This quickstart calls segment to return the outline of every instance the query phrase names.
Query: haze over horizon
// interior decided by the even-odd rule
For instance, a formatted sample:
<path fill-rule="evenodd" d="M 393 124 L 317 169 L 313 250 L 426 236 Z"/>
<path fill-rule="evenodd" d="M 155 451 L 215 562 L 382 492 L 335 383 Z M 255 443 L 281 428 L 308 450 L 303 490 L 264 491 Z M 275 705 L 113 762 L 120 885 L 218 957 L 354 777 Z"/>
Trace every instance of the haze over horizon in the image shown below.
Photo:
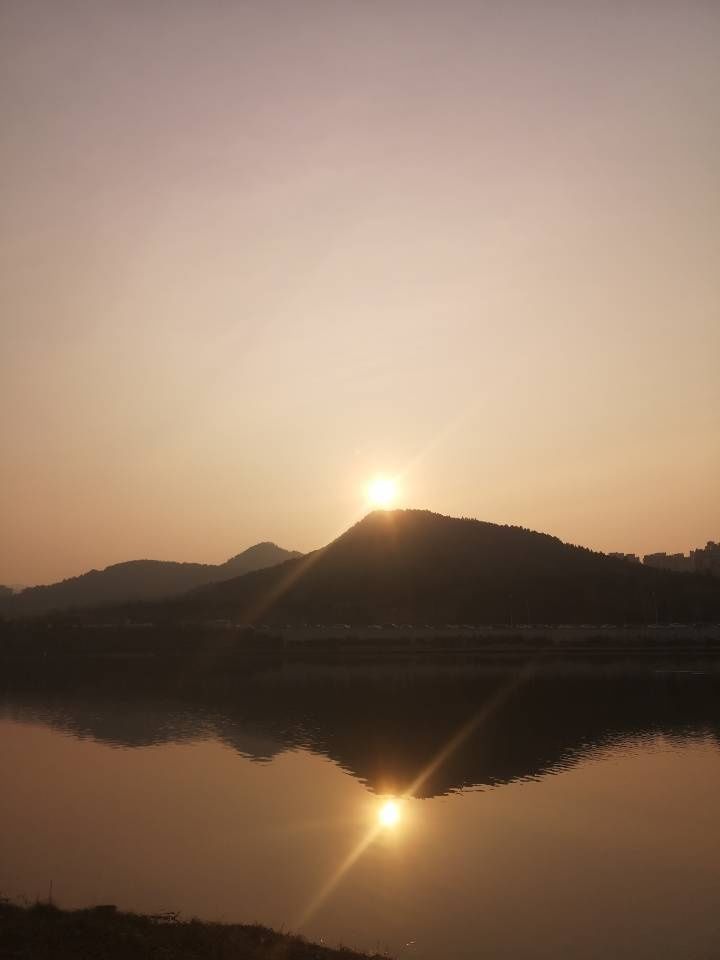
<path fill-rule="evenodd" d="M 716 278 L 720 212 L 720 5 L 703 2 L 489 4 L 464 0 L 367 3 L 282 0 L 149 2 L 7 0 L 0 14 L 4 234 L 2 252 L 0 396 L 3 412 L 0 583 L 42 584 L 136 557 L 218 563 L 261 540 L 306 552 L 324 544 L 368 511 L 365 489 L 374 475 L 400 476 L 398 504 L 524 526 L 603 551 L 685 551 L 720 535 L 720 287 Z"/>

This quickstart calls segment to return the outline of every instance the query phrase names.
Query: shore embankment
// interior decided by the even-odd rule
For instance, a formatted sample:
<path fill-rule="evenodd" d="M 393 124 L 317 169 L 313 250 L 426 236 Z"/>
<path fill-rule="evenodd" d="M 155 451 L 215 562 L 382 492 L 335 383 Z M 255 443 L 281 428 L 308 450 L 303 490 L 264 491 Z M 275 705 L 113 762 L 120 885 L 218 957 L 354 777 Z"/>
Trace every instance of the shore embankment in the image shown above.
<path fill-rule="evenodd" d="M 342 625 L 299 627 L 245 627 L 225 621 L 190 624 L 94 624 L 18 621 L 0 623 L 0 661 L 19 659 L 59 659 L 83 657 L 160 658 L 260 659 L 309 660 L 328 657 L 352 660 L 378 656 L 404 658 L 535 656 L 675 655 L 720 655 L 720 623 L 629 625 L 453 625 L 439 626 L 381 625 L 358 627 Z"/>

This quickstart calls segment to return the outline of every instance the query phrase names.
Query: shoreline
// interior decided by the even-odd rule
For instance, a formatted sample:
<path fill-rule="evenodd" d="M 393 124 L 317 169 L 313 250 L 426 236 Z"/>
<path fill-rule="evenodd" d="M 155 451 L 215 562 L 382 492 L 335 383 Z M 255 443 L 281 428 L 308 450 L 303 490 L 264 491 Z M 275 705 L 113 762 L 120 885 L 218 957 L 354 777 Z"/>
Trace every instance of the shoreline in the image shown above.
<path fill-rule="evenodd" d="M 35 960 L 76 960 L 81 957 L 101 957 L 105 960 L 244 960 L 389 960 L 388 955 L 362 953 L 343 946 L 331 947 L 308 941 L 297 935 L 281 933 L 261 925 L 201 921 L 196 919 L 182 920 L 175 913 L 148 915 L 118 910 L 113 904 L 73 910 L 62 909 L 51 903 L 40 902 L 26 906 L 0 898 L 0 956 L 31 957 Z"/>
<path fill-rule="evenodd" d="M 325 658 L 353 661 L 367 658 L 426 659 L 456 657 L 481 658 L 529 656 L 549 658 L 568 655 L 593 659 L 605 655 L 720 655 L 720 623 L 690 624 L 481 625 L 352 627 L 343 625 L 296 628 L 251 628 L 223 623 L 215 626 L 136 624 L 115 625 L 23 622 L 0 622 L 0 661 L 32 660 L 123 659 L 202 659 L 231 661 L 261 660 L 312 661 Z"/>

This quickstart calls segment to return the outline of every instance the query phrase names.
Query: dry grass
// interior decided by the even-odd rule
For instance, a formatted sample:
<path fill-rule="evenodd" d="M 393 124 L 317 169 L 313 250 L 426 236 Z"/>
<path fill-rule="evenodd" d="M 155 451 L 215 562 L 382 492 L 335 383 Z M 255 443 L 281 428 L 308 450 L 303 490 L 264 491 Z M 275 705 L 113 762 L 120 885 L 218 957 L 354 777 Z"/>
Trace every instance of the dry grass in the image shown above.
<path fill-rule="evenodd" d="M 307 942 L 303 938 L 279 933 L 262 926 L 202 922 L 197 920 L 181 921 L 173 914 L 155 917 L 119 912 L 112 906 L 70 911 L 62 910 L 50 904 L 40 903 L 26 907 L 0 901 L 0 956 L 5 960 L 370 960 L 369 955 L 342 948 L 330 948 Z M 387 960 L 375 954 L 372 960 Z"/>

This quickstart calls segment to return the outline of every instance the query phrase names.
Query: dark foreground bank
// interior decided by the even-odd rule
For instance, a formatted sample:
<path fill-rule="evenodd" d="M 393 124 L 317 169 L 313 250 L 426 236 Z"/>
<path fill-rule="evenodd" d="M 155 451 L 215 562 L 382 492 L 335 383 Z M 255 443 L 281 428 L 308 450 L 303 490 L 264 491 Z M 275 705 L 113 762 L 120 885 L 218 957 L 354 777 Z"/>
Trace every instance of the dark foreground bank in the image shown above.
<path fill-rule="evenodd" d="M 369 956 L 344 948 L 330 948 L 310 943 L 299 937 L 278 933 L 261 926 L 202 922 L 197 920 L 181 921 L 171 914 L 155 917 L 121 912 L 110 906 L 68 911 L 44 903 L 23 907 L 0 900 L 0 956 L 6 960 L 162 960 L 290 960 L 384 960 L 378 955 Z"/>

